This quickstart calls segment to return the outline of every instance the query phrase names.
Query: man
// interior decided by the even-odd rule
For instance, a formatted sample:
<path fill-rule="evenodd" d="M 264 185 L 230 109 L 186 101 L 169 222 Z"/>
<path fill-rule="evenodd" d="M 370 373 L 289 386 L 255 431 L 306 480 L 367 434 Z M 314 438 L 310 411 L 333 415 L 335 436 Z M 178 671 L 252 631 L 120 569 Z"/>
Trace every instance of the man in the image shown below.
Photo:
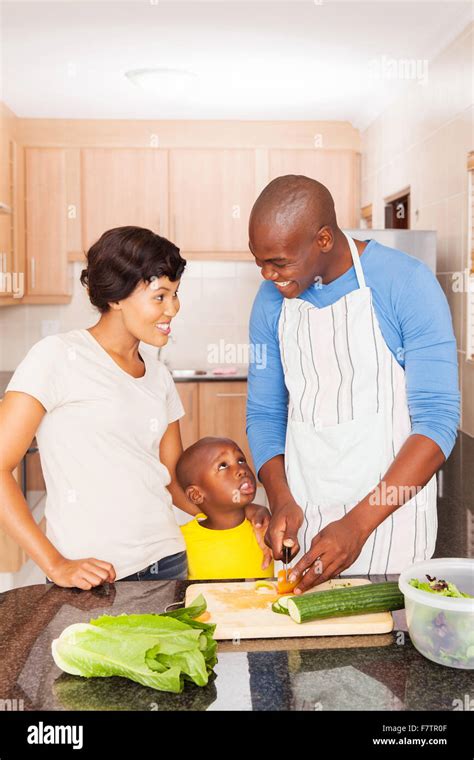
<path fill-rule="evenodd" d="M 251 212 L 248 244 L 265 280 L 255 298 L 250 321 L 250 344 L 266 348 L 266 365 L 251 362 L 248 381 L 247 432 L 258 476 L 267 491 L 272 515 L 266 538 L 276 560 L 281 560 L 283 542 L 292 547 L 293 573 L 298 580 L 297 594 L 340 574 L 396 574 L 409 564 L 433 556 L 437 532 L 436 473 L 454 447 L 459 416 L 456 346 L 448 304 L 434 275 L 421 261 L 374 241 L 353 241 L 338 227 L 333 199 L 325 186 L 304 176 L 287 175 L 274 180 L 262 191 Z"/>

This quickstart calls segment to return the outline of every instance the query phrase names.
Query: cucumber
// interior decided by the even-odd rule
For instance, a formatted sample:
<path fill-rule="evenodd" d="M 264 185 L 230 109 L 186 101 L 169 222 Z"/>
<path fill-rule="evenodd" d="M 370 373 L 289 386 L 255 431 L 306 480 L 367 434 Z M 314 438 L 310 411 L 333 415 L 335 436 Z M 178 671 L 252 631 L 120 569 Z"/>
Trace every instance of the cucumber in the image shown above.
<path fill-rule="evenodd" d="M 300 623 L 321 619 L 396 610 L 404 608 L 404 596 L 400 591 L 397 582 L 384 582 L 380 583 L 320 591 L 291 597 L 288 601 L 288 611 L 291 617 L 295 622 Z"/>
<path fill-rule="evenodd" d="M 293 597 L 287 595 L 279 598 L 278 601 L 279 606 L 285 610 L 288 614 L 288 600 Z"/>
<path fill-rule="evenodd" d="M 272 604 L 272 610 L 280 614 L 284 614 L 289 615 L 288 606 L 288 600 L 292 597 L 288 596 L 282 596 Z"/>

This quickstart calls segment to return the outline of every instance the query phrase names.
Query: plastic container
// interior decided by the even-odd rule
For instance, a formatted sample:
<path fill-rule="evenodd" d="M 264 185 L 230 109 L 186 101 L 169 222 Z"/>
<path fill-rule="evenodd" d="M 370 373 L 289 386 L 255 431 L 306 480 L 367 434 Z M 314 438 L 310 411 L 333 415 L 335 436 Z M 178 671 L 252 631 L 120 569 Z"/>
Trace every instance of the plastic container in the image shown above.
<path fill-rule="evenodd" d="M 460 591 L 474 596 L 474 560 L 461 558 L 441 558 L 420 562 L 412 565 L 402 572 L 399 578 L 399 587 L 405 598 L 405 606 L 408 629 L 411 640 L 418 651 L 427 658 L 439 664 L 451 667 L 466 669 L 474 669 L 474 599 L 464 598 L 445 597 L 415 588 L 408 583 L 413 578 L 426 582 L 426 575 L 454 583 Z"/>

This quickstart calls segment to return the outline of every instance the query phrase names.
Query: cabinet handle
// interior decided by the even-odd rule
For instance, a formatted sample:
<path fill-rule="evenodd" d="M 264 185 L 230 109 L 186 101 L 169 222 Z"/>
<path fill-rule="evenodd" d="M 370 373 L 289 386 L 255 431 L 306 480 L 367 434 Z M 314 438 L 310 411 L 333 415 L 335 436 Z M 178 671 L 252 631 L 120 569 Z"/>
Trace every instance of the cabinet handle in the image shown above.
<path fill-rule="evenodd" d="M 215 397 L 222 398 L 238 397 L 242 397 L 246 398 L 247 394 L 242 392 L 243 393 L 217 393 Z"/>
<path fill-rule="evenodd" d="M 33 256 L 31 259 L 31 285 L 32 289 L 34 289 L 36 285 L 36 274 L 35 259 Z"/>

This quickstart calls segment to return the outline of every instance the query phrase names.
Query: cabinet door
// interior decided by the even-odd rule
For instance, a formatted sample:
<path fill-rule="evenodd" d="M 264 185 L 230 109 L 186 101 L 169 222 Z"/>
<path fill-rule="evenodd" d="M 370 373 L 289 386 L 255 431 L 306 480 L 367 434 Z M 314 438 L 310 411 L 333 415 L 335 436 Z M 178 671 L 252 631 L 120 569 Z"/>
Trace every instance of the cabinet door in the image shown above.
<path fill-rule="evenodd" d="M 355 228 L 359 226 L 359 154 L 349 150 L 330 150 L 316 149 L 312 150 L 300 149 L 279 149 L 270 151 L 269 160 L 270 181 L 281 175 L 292 174 L 305 175 L 322 183 L 328 188 L 334 199 L 338 223 L 341 228 Z"/>
<path fill-rule="evenodd" d="M 232 251 L 248 251 L 248 218 L 255 199 L 255 154 L 254 150 L 194 149 L 170 150 L 170 214 L 171 236 L 183 251 L 219 252 Z"/>
<path fill-rule="evenodd" d="M 14 143 L 9 137 L 8 132 L 5 128 L 4 121 L 0 118 L 0 201 L 6 208 L 0 209 L 0 297 L 11 298 L 13 288 L 18 284 L 12 281 L 14 267 L 13 242 L 13 212 L 14 190 L 14 167 L 13 163 Z"/>
<path fill-rule="evenodd" d="M 194 382 L 184 382 L 176 384 L 177 389 L 185 410 L 185 416 L 180 419 L 180 426 L 183 448 L 185 449 L 193 443 L 199 438 L 199 414 L 198 383 Z"/>
<path fill-rule="evenodd" d="M 26 281 L 28 295 L 68 295 L 67 266 L 67 164 L 66 159 L 67 151 L 63 149 L 27 148 L 25 157 L 26 171 L 26 260 L 27 264 Z"/>
<path fill-rule="evenodd" d="M 12 288 L 18 287 L 19 280 L 17 279 L 14 283 L 13 276 L 14 263 L 13 250 L 12 217 L 10 214 L 0 214 L 0 298 L 10 298 L 12 295 Z"/>
<path fill-rule="evenodd" d="M 102 149 L 93 148 L 82 150 L 83 224 L 83 245 L 86 251 L 107 230 L 117 227 L 130 225 L 144 227 L 164 236 L 168 237 L 168 162 L 167 151 L 158 149 Z"/>
<path fill-rule="evenodd" d="M 232 381 L 228 382 L 214 381 L 199 383 L 199 437 L 210 436 L 231 438 L 240 446 L 252 468 L 253 464 L 246 435 L 246 413 L 247 383 L 243 381 Z"/>

